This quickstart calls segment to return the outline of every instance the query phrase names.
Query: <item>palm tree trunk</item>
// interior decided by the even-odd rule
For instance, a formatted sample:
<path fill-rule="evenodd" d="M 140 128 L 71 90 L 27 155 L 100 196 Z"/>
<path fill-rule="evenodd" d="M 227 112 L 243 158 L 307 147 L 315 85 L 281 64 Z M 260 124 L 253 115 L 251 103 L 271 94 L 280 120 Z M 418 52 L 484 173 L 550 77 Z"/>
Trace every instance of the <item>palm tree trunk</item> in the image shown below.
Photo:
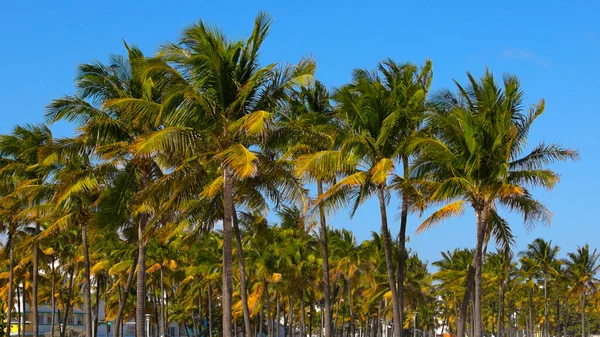
<path fill-rule="evenodd" d="M 386 207 L 384 190 L 385 186 L 381 185 L 378 188 L 378 196 L 380 208 L 382 228 L 381 229 L 384 242 L 384 247 L 388 277 L 388 281 L 392 295 L 393 322 L 394 330 L 394 336 L 399 337 L 401 332 L 400 310 L 398 300 L 398 294 L 397 296 L 394 266 L 392 255 L 392 248 L 391 235 L 388 228 Z M 480 335 L 475 337 L 481 337 Z"/>
<path fill-rule="evenodd" d="M 477 240 L 475 253 L 476 257 L 475 274 L 475 291 L 474 320 L 474 332 L 473 337 L 483 337 L 482 312 L 482 299 L 483 295 L 482 288 L 483 252 L 483 247 L 485 239 L 487 219 L 487 206 L 483 206 L 480 210 L 476 210 L 477 224 Z"/>
<path fill-rule="evenodd" d="M 351 336 L 354 336 L 355 332 L 354 320 L 355 320 L 354 314 L 352 306 L 352 295 L 351 282 L 348 282 L 348 299 L 349 315 L 350 319 L 349 326 L 349 330 L 351 334 Z"/>
<path fill-rule="evenodd" d="M 293 316 L 293 297 L 291 294 L 288 298 L 289 302 L 288 321 L 289 322 L 288 327 L 288 335 L 289 337 L 293 337 L 293 330 L 294 326 L 293 321 L 294 317 Z"/>
<path fill-rule="evenodd" d="M 248 305 L 246 277 L 245 270 L 245 263 L 241 236 L 240 234 L 239 223 L 235 206 L 232 199 L 231 210 L 232 208 L 233 230 L 236 241 L 236 250 L 238 258 L 238 262 L 240 271 L 240 290 L 243 313 L 245 333 L 245 337 L 252 337 L 251 328 L 250 317 L 250 313 Z"/>
<path fill-rule="evenodd" d="M 84 220 L 82 224 L 82 239 L 84 259 L 84 285 L 83 289 L 84 305 L 84 315 L 85 337 L 92 337 L 91 301 L 91 296 L 90 283 L 91 279 L 90 274 L 90 262 L 89 258 L 88 235 L 88 226 L 87 221 Z"/>
<path fill-rule="evenodd" d="M 18 285 L 16 290 L 17 294 L 17 298 L 18 316 L 18 320 L 17 335 L 20 337 L 22 336 L 22 327 L 24 323 L 23 316 L 23 310 L 20 309 L 25 307 L 21 305 L 21 295 L 20 286 Z M 23 293 L 23 297 L 24 299 L 24 295 Z"/>
<path fill-rule="evenodd" d="M 377 322 L 376 320 L 377 328 L 376 337 L 382 337 L 382 321 L 381 323 L 382 317 L 383 301 L 380 300 L 377 314 Z"/>
<path fill-rule="evenodd" d="M 319 205 L 320 233 L 320 242 L 322 258 L 323 283 L 324 315 L 325 337 L 332 337 L 331 333 L 332 325 L 332 318 L 331 297 L 330 282 L 328 252 L 328 246 L 327 227 L 325 213 L 323 205 Z M 320 179 L 317 183 L 317 192 L 320 197 L 323 193 L 323 184 Z"/>
<path fill-rule="evenodd" d="M 544 273 L 544 325 L 544 329 L 543 333 L 544 337 L 549 337 L 549 319 L 548 300 L 547 281 L 547 277 Z"/>
<path fill-rule="evenodd" d="M 209 282 L 208 285 L 208 295 L 207 293 L 208 301 L 208 321 L 209 337 L 212 337 L 213 330 L 212 329 L 212 310 L 211 291 L 211 287 Z"/>
<path fill-rule="evenodd" d="M 160 317 L 158 326 L 159 328 L 159 336 L 161 337 L 165 337 L 165 319 L 164 296 L 165 292 L 164 287 L 164 269 L 165 268 L 161 267 L 160 272 L 160 277 L 159 281 L 160 285 L 160 293 L 158 297 L 159 313 Z"/>
<path fill-rule="evenodd" d="M 472 295 L 474 289 L 475 267 L 477 260 L 476 254 L 473 254 L 472 261 L 467 273 L 467 277 L 465 287 L 465 292 L 461 306 L 460 311 L 460 315 L 457 320 L 457 324 L 456 331 L 457 337 L 464 337 L 466 332 L 466 328 L 467 316 L 468 310 Z"/>
<path fill-rule="evenodd" d="M 406 253 L 406 232 L 409 201 L 407 193 L 402 193 L 402 199 L 400 223 L 399 240 L 398 272 L 398 292 L 399 314 L 399 319 L 402 326 L 404 321 L 404 285 Z M 409 165 L 407 156 L 402 156 L 403 173 L 405 181 L 409 179 Z M 403 337 L 403 329 L 401 329 L 399 337 Z"/>
<path fill-rule="evenodd" d="M 141 214 L 138 223 L 138 259 L 137 268 L 136 291 L 136 337 L 145 337 L 145 313 L 146 295 L 145 272 L 145 246 L 144 233 L 147 223 L 146 214 Z"/>
<path fill-rule="evenodd" d="M 302 290 L 300 290 L 300 292 L 299 296 L 301 313 L 300 332 L 301 337 L 305 337 L 306 336 L 305 313 L 304 303 Z"/>
<path fill-rule="evenodd" d="M 93 331 L 92 336 L 97 337 L 99 315 L 100 297 L 100 293 L 102 285 L 102 280 L 101 276 L 97 276 L 96 281 L 96 297 L 94 310 L 93 327 Z"/>
<path fill-rule="evenodd" d="M 52 274 L 51 281 L 51 306 L 52 310 L 51 317 L 51 337 L 54 337 L 55 332 L 55 328 L 56 314 L 55 315 L 56 308 L 55 287 L 56 283 L 55 264 L 54 257 L 51 262 L 51 270 Z"/>
<path fill-rule="evenodd" d="M 499 288 L 499 292 L 498 305 L 499 303 L 497 322 L 497 333 L 498 331 L 497 337 L 503 337 L 504 335 L 504 285 L 502 282 Z"/>
<path fill-rule="evenodd" d="M 65 309 L 62 327 L 61 330 L 61 337 L 65 337 L 67 324 L 71 308 L 71 301 L 73 290 L 73 284 L 75 272 L 74 266 L 70 266 L 69 271 L 69 282 L 67 292 L 67 296 L 65 305 Z"/>
<path fill-rule="evenodd" d="M 38 310 L 38 258 L 39 260 L 38 241 L 34 237 L 33 244 L 33 259 L 32 264 L 33 264 L 32 287 L 32 312 L 33 336 L 38 337 L 39 333 Z M 34 236 L 37 235 L 40 229 L 40 225 L 39 222 L 36 222 Z"/>
<path fill-rule="evenodd" d="M 115 329 L 115 337 L 120 337 L 122 330 L 122 320 L 124 311 L 127 301 L 133 278 L 135 272 L 138 259 L 138 255 L 133 259 L 133 263 L 130 269 L 127 279 L 125 287 L 122 298 L 119 299 L 119 305 L 117 314 L 116 318 Z"/>
<path fill-rule="evenodd" d="M 8 240 L 9 260 L 9 275 L 8 288 L 7 311 L 7 330 L 5 336 L 10 336 L 10 328 L 12 319 L 13 301 L 14 291 L 13 287 L 14 283 L 14 253 L 13 232 L 9 227 L 7 242 Z"/>
<path fill-rule="evenodd" d="M 233 211 L 232 207 L 233 203 L 233 177 L 229 168 L 225 167 L 223 171 L 224 178 L 223 183 L 224 212 L 223 221 L 223 267 L 222 306 L 222 317 L 223 337 L 232 337 L 232 293 L 233 289 L 232 282 L 232 221 Z"/>
<path fill-rule="evenodd" d="M 267 333 L 268 337 L 273 337 L 273 318 L 271 314 L 270 301 L 270 296 L 268 290 L 268 285 L 269 285 L 267 281 L 264 281 L 264 286 L 263 284 L 265 295 L 266 318 L 267 322 Z"/>
<path fill-rule="evenodd" d="M 530 289 L 529 294 L 529 318 L 530 326 L 529 337 L 534 337 L 535 330 L 533 318 L 533 291 L 534 290 Z"/>
<path fill-rule="evenodd" d="M 582 305 L 581 318 L 581 325 L 582 337 L 585 337 L 585 296 L 585 288 L 582 293 L 581 300 Z"/>

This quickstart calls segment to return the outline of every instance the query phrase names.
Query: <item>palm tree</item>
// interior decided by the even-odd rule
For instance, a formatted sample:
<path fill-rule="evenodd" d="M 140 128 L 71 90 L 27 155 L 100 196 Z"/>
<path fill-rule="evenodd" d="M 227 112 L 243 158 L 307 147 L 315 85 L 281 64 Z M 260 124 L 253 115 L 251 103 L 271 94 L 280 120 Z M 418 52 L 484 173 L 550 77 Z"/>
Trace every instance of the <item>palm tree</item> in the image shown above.
<path fill-rule="evenodd" d="M 33 236 L 37 235 L 40 231 L 40 220 L 32 216 L 37 212 L 32 208 L 44 201 L 44 192 L 41 188 L 49 170 L 41 169 L 38 165 L 39 161 L 52 146 L 52 133 L 45 125 L 27 125 L 23 126 L 16 126 L 11 134 L 0 136 L 0 164 L 2 178 L 3 191 L 0 198 L 2 222 L 7 224 L 10 265 L 8 312 L 7 317 L 11 317 L 12 306 L 13 254 L 14 245 L 13 238 L 15 231 L 19 225 L 29 225 L 25 223 L 30 220 L 34 223 Z M 32 242 L 33 255 L 32 262 L 32 288 L 33 336 L 38 337 L 38 268 L 39 256 L 38 241 L 34 238 Z"/>
<path fill-rule="evenodd" d="M 222 299 L 224 336 L 231 336 L 232 330 L 231 306 L 232 302 L 232 252 L 234 201 L 234 191 L 238 183 L 256 175 L 261 156 L 253 150 L 266 131 L 273 115 L 269 110 L 274 109 L 290 88 L 309 79 L 314 71 L 314 63 L 306 59 L 297 66 L 289 66 L 280 71 L 272 64 L 261 68 L 258 59 L 260 47 L 270 29 L 271 19 L 262 12 L 256 18 L 253 32 L 247 40 L 231 42 L 217 29 L 209 26 L 201 21 L 185 29 L 178 45 L 170 44 L 163 48 L 164 60 L 175 64 L 175 69 L 165 62 L 150 65 L 145 73 L 159 75 L 174 81 L 159 107 L 140 99 L 125 99 L 116 103 L 128 108 L 142 118 L 159 112 L 165 121 L 166 127 L 151 134 L 144 141 L 137 144 L 137 152 L 149 155 L 154 151 L 154 146 L 161 146 L 163 150 L 174 151 L 186 161 L 180 167 L 198 166 L 204 170 L 209 167 L 220 174 L 204 186 L 216 190 L 222 190 L 223 228 L 224 239 L 223 252 L 223 294 Z M 242 289 L 245 333 L 249 337 L 251 329 L 245 289 Z M 187 177 L 195 180 L 199 177 L 192 174 Z M 199 173 L 206 178 L 205 171 Z"/>
<path fill-rule="evenodd" d="M 108 66 L 99 62 L 80 65 L 77 80 L 78 91 L 76 96 L 69 96 L 53 101 L 48 107 L 46 117 L 49 122 L 63 120 L 78 123 L 79 136 L 58 149 L 58 153 L 87 155 L 94 156 L 95 160 L 104 161 L 107 169 L 113 167 L 120 168 L 117 173 L 112 175 L 113 180 L 101 206 L 98 221 L 105 224 L 112 223 L 118 227 L 132 223 L 136 224 L 138 241 L 136 293 L 136 334 L 144 337 L 145 323 L 146 286 L 145 275 L 145 246 L 150 226 L 156 221 L 151 217 L 152 209 L 158 202 L 140 192 L 145 190 L 151 183 L 162 175 L 161 164 L 165 162 L 164 153 L 153 149 L 153 155 L 141 154 L 135 150 L 135 145 L 144 135 L 161 128 L 156 116 L 140 118 L 137 111 L 131 109 L 126 103 L 138 99 L 153 105 L 160 98 L 161 88 L 165 81 L 154 81 L 141 75 L 147 60 L 138 48 L 125 44 L 129 57 L 111 56 Z"/>
<path fill-rule="evenodd" d="M 577 152 L 554 144 L 540 144 L 528 154 L 522 157 L 531 126 L 544 110 L 544 101 L 531 107 L 528 114 L 523 111 L 523 94 L 517 77 L 509 75 L 504 76 L 503 87 L 499 87 L 490 72 L 486 71 L 485 75 L 479 80 L 468 74 L 470 86 L 465 89 L 457 83 L 458 95 L 444 90 L 434 102 L 434 111 L 428 115 L 428 122 L 435 130 L 434 136 L 418 141 L 416 145 L 420 148 L 420 156 L 415 162 L 412 169 L 415 178 L 427 182 L 421 185 L 431 191 L 431 202 L 451 202 L 435 212 L 422 223 L 416 232 L 421 232 L 448 217 L 461 214 L 465 203 L 469 203 L 475 211 L 476 221 L 476 246 L 473 259 L 475 301 L 474 312 L 475 316 L 474 337 L 481 337 L 483 333 L 482 320 L 482 266 L 484 245 L 491 230 L 496 237 L 510 231 L 508 224 L 496 211 L 500 204 L 523 215 L 526 225 L 531 226 L 538 222 L 550 222 L 550 213 L 540 202 L 534 199 L 527 187 L 539 186 L 551 189 L 558 181 L 560 176 L 545 167 L 549 163 L 578 157 Z M 462 337 L 464 332 L 458 330 L 458 335 Z"/>
<path fill-rule="evenodd" d="M 544 315 L 543 336 L 548 337 L 550 334 L 548 299 L 548 283 L 551 278 L 558 275 L 557 266 L 557 255 L 560 249 L 555 245 L 553 246 L 551 241 L 546 241 L 541 238 L 537 238 L 532 243 L 528 244 L 526 251 L 522 252 L 522 259 L 526 259 L 528 263 L 534 270 L 542 278 L 544 291 Z"/>
<path fill-rule="evenodd" d="M 586 295 L 589 291 L 596 292 L 598 280 L 595 275 L 600 268 L 600 256 L 596 249 L 590 250 L 589 246 L 587 243 L 586 245 L 578 247 L 575 253 L 571 252 L 567 254 L 567 259 L 564 260 L 566 267 L 567 276 L 570 281 L 572 287 L 569 291 L 570 293 L 578 296 L 580 300 L 581 320 L 581 336 L 585 337 L 585 317 Z"/>

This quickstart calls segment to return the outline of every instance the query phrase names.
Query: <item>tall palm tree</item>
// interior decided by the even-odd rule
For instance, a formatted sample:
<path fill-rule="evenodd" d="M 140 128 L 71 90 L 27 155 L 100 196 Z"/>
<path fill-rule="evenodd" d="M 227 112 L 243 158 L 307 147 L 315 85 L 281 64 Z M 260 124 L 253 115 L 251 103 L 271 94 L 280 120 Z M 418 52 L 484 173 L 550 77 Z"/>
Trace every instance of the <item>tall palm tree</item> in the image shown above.
<path fill-rule="evenodd" d="M 314 71 L 314 63 L 310 60 L 304 60 L 297 65 L 277 69 L 275 63 L 261 68 L 258 57 L 260 48 L 269 31 L 272 19 L 262 12 L 256 18 L 253 32 L 248 39 L 233 42 L 228 40 L 221 31 L 201 21 L 185 29 L 178 44 L 167 44 L 162 51 L 163 62 L 149 65 L 144 73 L 155 78 L 169 79 L 172 84 L 164 95 L 161 105 L 155 105 L 141 99 L 125 99 L 115 103 L 122 107 L 127 107 L 141 119 L 154 116 L 159 113 L 166 127 L 151 134 L 135 146 L 139 154 L 151 155 L 157 145 L 185 159 L 177 172 L 181 172 L 183 168 L 195 167 L 196 172 L 206 178 L 205 169 L 212 168 L 212 172 L 218 172 L 218 176 L 205 184 L 209 190 L 222 190 L 223 228 L 223 294 L 222 299 L 224 336 L 232 336 L 232 251 L 234 203 L 234 192 L 238 183 L 256 175 L 261 156 L 254 150 L 264 136 L 273 115 L 272 111 L 287 94 L 291 87 L 308 81 Z M 249 337 L 251 331 L 246 289 L 242 289 L 245 333 Z M 193 174 L 188 176 L 195 180 L 200 177 Z"/>
<path fill-rule="evenodd" d="M 49 122 L 64 120 L 78 124 L 78 136 L 64 146 L 58 153 L 80 153 L 84 155 L 93 155 L 96 160 L 106 162 L 105 168 L 115 167 L 120 169 L 113 176 L 108 193 L 98 215 L 100 223 L 112 223 L 118 226 L 135 223 L 138 242 L 136 292 L 136 335 L 145 336 L 145 306 L 146 302 L 145 257 L 145 245 L 151 226 L 155 222 L 151 215 L 158 202 L 140 192 L 143 191 L 155 180 L 162 176 L 161 164 L 166 161 L 164 153 L 153 149 L 152 155 L 141 154 L 134 149 L 136 144 L 144 135 L 161 128 L 160 121 L 157 117 L 158 112 L 154 111 L 155 115 L 140 117 L 137 111 L 128 106 L 127 102 L 138 99 L 150 104 L 156 105 L 161 96 L 161 86 L 166 85 L 165 81 L 153 81 L 142 76 L 142 70 L 148 61 L 138 48 L 125 45 L 129 56 L 111 56 L 109 65 L 98 62 L 80 65 L 76 81 L 78 90 L 76 96 L 67 96 L 52 102 L 48 107 L 46 117 Z"/>
<path fill-rule="evenodd" d="M 597 291 L 597 287 L 598 279 L 594 277 L 600 268 L 600 255 L 596 249 L 591 250 L 588 244 L 577 247 L 577 252 L 571 252 L 567 254 L 567 259 L 564 260 L 566 267 L 567 276 L 570 281 L 572 287 L 569 292 L 578 296 L 580 300 L 581 320 L 581 336 L 586 337 L 585 328 L 585 316 L 586 296 L 590 291 L 594 292 Z"/>
<path fill-rule="evenodd" d="M 474 337 L 481 337 L 483 333 L 482 320 L 482 266 L 484 245 L 490 231 L 495 231 L 495 236 L 510 230 L 507 223 L 496 211 L 501 204 L 522 215 L 527 226 L 531 226 L 538 222 L 550 222 L 550 213 L 540 202 L 534 199 L 527 187 L 538 186 L 550 189 L 558 182 L 559 176 L 551 170 L 546 168 L 547 164 L 557 161 L 577 158 L 577 152 L 554 144 L 539 144 L 528 154 L 523 156 L 528 134 L 534 121 L 544 110 L 544 101 L 532 106 L 527 114 L 523 110 L 523 95 L 518 78 L 510 75 L 503 76 L 503 86 L 498 86 L 492 74 L 488 70 L 479 81 L 468 73 L 469 87 L 464 88 L 457 83 L 458 95 L 445 90 L 434 102 L 435 111 L 428 115 L 428 122 L 436 129 L 434 136 L 418 141 L 416 146 L 420 147 L 420 156 L 413 165 L 414 178 L 426 181 L 422 186 L 431 191 L 431 202 L 450 202 L 435 212 L 422 223 L 416 232 L 420 232 L 448 217 L 461 214 L 466 202 L 474 209 L 476 218 L 476 244 L 473 261 L 475 302 L 474 311 Z M 458 331 L 460 337 L 464 332 Z"/>
<path fill-rule="evenodd" d="M 550 279 L 558 275 L 557 266 L 557 256 L 559 251 L 559 247 L 555 245 L 553 246 L 551 241 L 546 241 L 541 238 L 537 238 L 532 243 L 528 244 L 526 251 L 522 252 L 522 259 L 526 259 L 528 263 L 539 275 L 543 281 L 544 295 L 544 313 L 543 336 L 548 337 L 550 334 L 548 292 L 548 283 Z"/>

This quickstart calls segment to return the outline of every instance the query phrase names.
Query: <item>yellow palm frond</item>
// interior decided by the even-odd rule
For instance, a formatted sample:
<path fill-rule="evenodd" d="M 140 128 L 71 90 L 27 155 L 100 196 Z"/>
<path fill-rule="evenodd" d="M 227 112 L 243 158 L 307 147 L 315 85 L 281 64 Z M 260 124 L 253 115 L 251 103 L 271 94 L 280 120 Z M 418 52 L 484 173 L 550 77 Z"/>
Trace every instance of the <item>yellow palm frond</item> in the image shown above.
<path fill-rule="evenodd" d="M 257 156 L 241 144 L 237 144 L 230 147 L 217 155 L 218 158 L 227 166 L 233 170 L 233 171 L 238 177 L 243 178 L 254 176 L 257 170 L 256 164 Z"/>
<path fill-rule="evenodd" d="M 370 171 L 371 179 L 374 183 L 380 185 L 386 182 L 389 175 L 394 169 L 394 163 L 391 159 L 387 158 L 383 158 L 372 167 Z"/>
<path fill-rule="evenodd" d="M 442 221 L 448 218 L 461 215 L 464 211 L 464 200 L 459 200 L 444 206 L 433 213 L 415 230 L 415 236 L 425 231 L 438 224 Z"/>

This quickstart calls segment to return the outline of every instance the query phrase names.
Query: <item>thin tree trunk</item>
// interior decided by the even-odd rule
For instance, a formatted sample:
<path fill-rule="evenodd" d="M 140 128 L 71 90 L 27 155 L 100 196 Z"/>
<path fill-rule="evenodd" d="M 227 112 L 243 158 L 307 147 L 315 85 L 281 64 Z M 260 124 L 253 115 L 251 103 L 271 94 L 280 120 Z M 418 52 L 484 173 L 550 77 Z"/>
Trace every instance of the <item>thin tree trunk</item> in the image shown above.
<path fill-rule="evenodd" d="M 304 301 L 303 297 L 304 298 L 302 290 L 300 290 L 300 294 L 299 295 L 301 313 L 300 320 L 301 318 L 300 327 L 300 333 L 301 337 L 306 337 L 305 314 Z"/>
<path fill-rule="evenodd" d="M 376 337 L 382 337 L 382 321 L 381 323 L 382 318 L 381 313 L 383 308 L 383 303 L 380 299 L 379 304 L 377 316 L 377 330 Z"/>
<path fill-rule="evenodd" d="M 530 289 L 529 294 L 529 315 L 530 329 L 529 333 L 530 337 L 534 337 L 534 333 L 535 333 L 534 329 L 535 329 L 534 325 L 533 316 L 533 291 L 534 290 Z"/>
<path fill-rule="evenodd" d="M 56 282 L 56 278 L 55 263 L 54 258 L 52 258 L 51 265 L 52 276 L 51 279 L 51 306 L 52 310 L 51 317 L 51 337 L 55 337 L 55 330 L 56 312 L 55 314 L 56 308 L 55 288 Z"/>
<path fill-rule="evenodd" d="M 477 258 L 475 268 L 475 286 L 474 325 L 474 332 L 473 337 L 483 337 L 482 312 L 483 309 L 482 304 L 483 291 L 482 293 L 482 279 L 483 257 L 483 245 L 485 240 L 487 219 L 487 206 L 483 206 L 482 209 L 476 210 L 477 224 L 477 241 L 475 253 Z"/>
<path fill-rule="evenodd" d="M 159 335 L 160 337 L 164 337 L 166 328 L 165 327 L 165 320 L 164 295 L 165 291 L 164 290 L 164 270 L 162 266 L 161 265 L 160 274 L 159 284 L 160 286 L 160 293 L 158 297 L 159 307 L 160 308 L 158 313 L 160 317 L 158 326 L 159 328 Z"/>
<path fill-rule="evenodd" d="M 549 337 L 549 319 L 548 300 L 547 281 L 547 277 L 544 273 L 544 280 L 543 278 L 544 284 L 544 329 L 543 333 L 544 337 Z"/>
<path fill-rule="evenodd" d="M 136 337 L 145 337 L 146 332 L 145 329 L 145 313 L 146 295 L 145 272 L 145 243 L 144 234 L 147 224 L 147 214 L 141 214 L 139 217 L 137 229 L 138 239 L 138 259 L 137 268 L 136 291 Z"/>
<path fill-rule="evenodd" d="M 33 336 L 38 337 L 39 333 L 38 310 L 38 258 L 39 260 L 38 241 L 34 236 L 33 246 L 33 259 L 32 264 L 33 264 L 32 287 L 32 312 Z M 40 224 L 36 221 L 35 226 L 35 230 L 34 235 L 35 237 L 39 232 L 40 228 Z"/>
<path fill-rule="evenodd" d="M 279 292 L 277 292 L 276 297 L 276 331 L 275 337 L 280 337 L 280 309 L 281 311 L 280 303 Z"/>
<path fill-rule="evenodd" d="M 66 329 L 70 312 L 71 307 L 72 307 L 71 303 L 71 299 L 73 291 L 73 284 L 75 271 L 73 266 L 69 267 L 70 272 L 69 279 L 69 283 L 67 291 L 67 297 L 65 307 L 64 317 L 62 326 L 61 331 L 61 337 L 65 337 Z"/>
<path fill-rule="evenodd" d="M 101 276 L 97 276 L 96 281 L 96 296 L 93 321 L 93 327 L 92 331 L 93 337 L 97 337 L 98 324 L 99 316 L 100 296 L 100 292 L 102 285 L 102 280 Z"/>
<path fill-rule="evenodd" d="M 289 322 L 288 329 L 289 329 L 288 334 L 289 337 L 293 337 L 293 318 L 294 320 L 293 313 L 293 297 L 291 294 L 288 298 L 289 302 L 288 321 Z"/>
<path fill-rule="evenodd" d="M 10 328 L 12 320 L 13 301 L 14 291 L 13 287 L 14 285 L 14 244 L 13 231 L 9 229 L 7 241 L 8 241 L 9 259 L 9 275 L 8 288 L 7 311 L 7 330 L 5 336 L 10 336 Z"/>
<path fill-rule="evenodd" d="M 21 310 L 22 306 L 21 305 L 21 294 L 20 287 L 18 284 L 16 290 L 17 296 L 18 318 L 17 335 L 20 337 L 22 336 L 22 326 L 24 322 L 23 321 L 23 310 Z"/>
<path fill-rule="evenodd" d="M 464 337 L 466 330 L 467 315 L 469 306 L 474 288 L 475 266 L 477 259 L 475 252 L 474 251 L 471 264 L 468 269 L 466 282 L 465 287 L 465 292 L 461 306 L 460 311 L 460 315 L 457 320 L 457 324 L 456 331 L 457 337 Z"/>
<path fill-rule="evenodd" d="M 270 296 L 268 292 L 268 285 L 269 285 L 267 281 L 265 281 L 264 284 L 265 297 L 266 303 L 265 302 L 266 311 L 267 329 L 267 333 L 268 337 L 273 337 L 273 318 L 271 314 L 270 301 Z"/>
<path fill-rule="evenodd" d="M 402 329 L 400 318 L 400 311 L 396 286 L 394 264 L 392 254 L 392 244 L 391 235 L 388 228 L 386 207 L 384 190 L 385 186 L 381 185 L 378 188 L 378 195 L 380 208 L 382 228 L 381 229 L 384 242 L 384 247 L 388 277 L 388 281 L 392 295 L 393 322 L 394 330 L 394 336 L 399 337 Z M 475 337 L 481 337 L 480 335 Z"/>
<path fill-rule="evenodd" d="M 331 333 L 332 325 L 331 290 L 330 286 L 329 263 L 328 256 L 329 258 L 328 246 L 327 227 L 324 207 L 321 203 L 319 206 L 320 234 L 320 243 L 322 258 L 323 286 L 324 312 L 324 317 L 325 337 L 332 337 Z M 321 180 L 317 180 L 317 192 L 320 197 L 323 193 L 323 184 Z"/>
<path fill-rule="evenodd" d="M 208 295 L 207 293 L 208 301 L 208 317 L 209 317 L 208 321 L 209 337 L 212 337 L 213 335 L 212 322 L 212 310 L 211 291 L 211 287 L 209 282 L 208 285 Z"/>
<path fill-rule="evenodd" d="M 581 297 L 582 308 L 581 315 L 581 325 L 582 337 L 585 337 L 585 303 L 586 305 L 585 298 L 585 288 L 584 290 Z"/>
<path fill-rule="evenodd" d="M 409 201 L 407 193 L 402 193 L 402 199 L 400 223 L 399 240 L 398 273 L 398 290 L 399 318 L 402 327 L 404 320 L 404 285 L 406 253 L 406 232 Z M 403 173 L 405 181 L 409 179 L 409 165 L 407 156 L 402 156 Z M 399 337 L 403 337 L 403 330 L 401 327 Z"/>
<path fill-rule="evenodd" d="M 130 269 L 126 283 L 122 298 L 120 297 L 118 310 L 116 318 L 115 329 L 115 337 L 121 337 L 122 329 L 122 320 L 124 311 L 128 298 L 129 292 L 131 288 L 131 284 L 133 280 L 134 272 L 135 274 L 138 259 L 137 254 L 133 261 L 133 263 Z"/>
<path fill-rule="evenodd" d="M 233 290 L 232 281 L 232 223 L 233 211 L 232 207 L 233 203 L 233 177 L 229 168 L 224 167 L 223 180 L 224 215 L 223 218 L 223 267 L 222 306 L 222 330 L 223 337 L 232 337 L 232 294 Z"/>
<path fill-rule="evenodd" d="M 349 324 L 349 331 L 352 337 L 355 333 L 354 319 L 355 320 L 354 314 L 352 306 L 352 300 L 351 283 L 352 282 L 348 281 L 348 304 L 350 321 Z"/>
<path fill-rule="evenodd" d="M 203 336 L 204 333 L 203 331 L 204 329 L 203 319 L 202 312 L 202 293 L 201 289 L 199 289 L 198 294 L 198 312 L 199 330 Z M 168 319 L 166 315 L 165 318 L 167 325 L 168 327 Z M 176 336 L 168 336 L 171 337 L 178 337 Z M 167 308 L 167 312 L 168 310 L 168 306 Z M 168 312 L 166 314 L 167 315 L 168 315 Z"/>
<path fill-rule="evenodd" d="M 258 332 L 258 336 L 263 337 L 263 333 L 264 315 L 264 310 L 261 309 L 260 314 L 259 321 Z"/>
<path fill-rule="evenodd" d="M 497 321 L 497 330 L 498 334 L 497 337 L 503 337 L 504 335 L 504 284 L 502 283 L 499 287 L 499 294 L 498 303 L 499 305 Z"/>
<path fill-rule="evenodd" d="M 84 315 L 85 337 L 92 337 L 92 319 L 91 314 L 92 310 L 91 305 L 91 288 L 90 281 L 91 283 L 90 270 L 89 250 L 88 245 L 88 225 L 86 221 L 83 221 L 82 226 L 82 239 L 84 259 L 84 284 L 83 288 L 84 306 Z"/>
<path fill-rule="evenodd" d="M 239 223 L 235 206 L 232 199 L 231 207 L 232 211 L 233 226 L 233 230 L 235 237 L 236 250 L 238 258 L 238 263 L 240 271 L 240 290 L 243 313 L 245 333 L 245 337 L 252 337 L 251 331 L 250 314 L 248 305 L 246 277 L 245 270 L 245 263 L 241 236 L 239 227 Z"/>

